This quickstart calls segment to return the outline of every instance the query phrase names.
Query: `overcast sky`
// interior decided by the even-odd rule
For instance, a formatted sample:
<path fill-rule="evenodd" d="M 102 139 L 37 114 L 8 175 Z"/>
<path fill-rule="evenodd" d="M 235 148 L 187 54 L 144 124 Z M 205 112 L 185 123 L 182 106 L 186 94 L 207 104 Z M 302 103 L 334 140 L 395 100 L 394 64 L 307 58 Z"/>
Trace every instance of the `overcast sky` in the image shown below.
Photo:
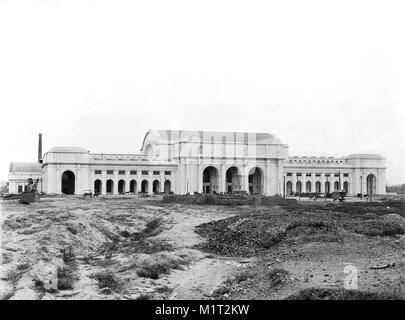
<path fill-rule="evenodd" d="M 55 146 L 81 146 L 93 152 L 138 153 L 148 128 L 268 132 L 276 134 L 289 146 L 289 155 L 343 156 L 353 153 L 379 153 L 387 157 L 387 184 L 405 183 L 405 33 L 404 5 L 399 1 L 285 1 L 209 1 L 152 1 L 11 1 L 0 0 L 0 85 L 1 139 L 0 180 L 6 180 L 10 161 L 35 161 L 37 156 L 37 134 L 42 131 L 44 152 Z"/>

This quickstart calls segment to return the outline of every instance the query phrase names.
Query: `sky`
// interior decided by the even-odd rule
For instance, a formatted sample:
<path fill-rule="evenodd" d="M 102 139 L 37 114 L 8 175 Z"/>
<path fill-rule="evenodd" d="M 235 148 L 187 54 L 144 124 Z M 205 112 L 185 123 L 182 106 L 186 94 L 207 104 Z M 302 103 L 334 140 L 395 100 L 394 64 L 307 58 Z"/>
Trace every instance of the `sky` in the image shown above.
<path fill-rule="evenodd" d="M 324 156 L 344 156 L 354 153 L 380 153 L 386 158 L 388 184 L 405 183 L 405 90 L 405 20 L 403 16 L 405 5 L 398 1 L 310 1 L 253 1 L 189 0 L 149 1 L 74 1 L 0 1 L 0 180 L 7 180 L 10 161 L 36 161 L 38 133 L 43 133 L 43 152 L 55 146 L 81 146 L 93 152 L 116 153 L 138 153 L 147 129 L 172 129 L 265 132 L 276 134 L 289 148 L 289 155 Z"/>

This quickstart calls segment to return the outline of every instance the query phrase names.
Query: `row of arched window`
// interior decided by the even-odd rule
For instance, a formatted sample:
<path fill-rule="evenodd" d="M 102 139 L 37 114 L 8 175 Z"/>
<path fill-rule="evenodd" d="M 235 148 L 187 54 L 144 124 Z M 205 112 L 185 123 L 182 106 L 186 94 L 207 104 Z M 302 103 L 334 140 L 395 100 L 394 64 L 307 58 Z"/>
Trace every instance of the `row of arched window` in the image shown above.
<path fill-rule="evenodd" d="M 110 194 L 114 194 L 114 180 L 110 179 L 106 180 L 106 184 L 105 187 L 100 179 L 96 179 L 94 182 L 94 193 L 99 194 L 104 193 L 104 187 L 105 189 L 105 193 Z M 126 181 L 122 179 L 118 181 L 118 194 L 131 193 L 138 193 L 138 182 L 134 179 L 129 181 L 129 188 L 126 188 Z M 143 193 L 149 193 L 149 181 L 145 179 L 141 181 L 140 192 Z M 157 193 L 161 192 L 161 182 L 158 180 L 154 180 L 152 183 L 152 193 Z M 165 180 L 163 187 L 163 193 L 171 193 L 171 180 Z"/>
<path fill-rule="evenodd" d="M 314 192 L 318 193 L 322 192 L 321 189 L 321 182 L 319 181 L 315 182 L 315 189 L 316 190 L 312 191 L 312 182 L 308 180 L 305 184 L 305 189 L 304 189 L 301 181 L 297 181 L 296 184 L 295 192 L 300 193 L 306 192 L 307 193 Z M 343 189 L 348 195 L 349 191 L 349 183 L 348 181 L 344 181 L 342 187 L 344 188 L 340 188 L 339 183 L 338 181 L 335 181 L 333 185 L 333 190 L 331 190 L 331 183 L 327 180 L 324 185 L 324 191 L 325 193 L 329 193 L 335 190 Z M 287 181 L 286 186 L 286 193 L 288 194 L 292 194 L 293 192 L 293 185 L 292 181 Z"/>

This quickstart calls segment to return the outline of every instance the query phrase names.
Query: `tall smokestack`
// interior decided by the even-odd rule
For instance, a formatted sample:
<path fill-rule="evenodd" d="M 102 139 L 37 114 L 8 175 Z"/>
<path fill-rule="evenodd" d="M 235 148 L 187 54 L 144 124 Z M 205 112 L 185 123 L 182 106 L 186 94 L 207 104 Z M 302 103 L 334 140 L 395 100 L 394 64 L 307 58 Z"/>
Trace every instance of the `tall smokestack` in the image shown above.
<path fill-rule="evenodd" d="M 42 163 L 42 133 L 39 133 L 38 149 L 38 163 Z"/>

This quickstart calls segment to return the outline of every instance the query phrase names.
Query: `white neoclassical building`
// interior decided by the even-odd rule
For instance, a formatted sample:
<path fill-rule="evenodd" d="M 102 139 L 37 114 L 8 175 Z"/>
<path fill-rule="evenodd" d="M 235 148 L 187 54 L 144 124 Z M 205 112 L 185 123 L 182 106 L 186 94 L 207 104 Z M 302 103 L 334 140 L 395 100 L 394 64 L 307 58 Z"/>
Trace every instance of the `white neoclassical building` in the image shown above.
<path fill-rule="evenodd" d="M 288 157 L 288 146 L 273 134 L 263 133 L 222 132 L 167 130 L 149 130 L 145 135 L 140 152 L 136 154 L 116 154 L 94 153 L 80 147 L 54 147 L 43 155 L 39 146 L 38 163 L 11 163 L 9 175 L 9 193 L 18 193 L 23 191 L 28 178 L 39 179 L 38 190 L 50 194 L 82 194 L 89 191 L 105 195 L 110 194 L 172 192 L 178 194 L 235 192 L 244 191 L 257 194 L 276 195 L 299 193 L 330 192 L 343 188 L 350 195 L 361 193 L 385 194 L 385 160 L 382 156 L 374 154 L 355 154 L 340 158 L 320 157 Z"/>

